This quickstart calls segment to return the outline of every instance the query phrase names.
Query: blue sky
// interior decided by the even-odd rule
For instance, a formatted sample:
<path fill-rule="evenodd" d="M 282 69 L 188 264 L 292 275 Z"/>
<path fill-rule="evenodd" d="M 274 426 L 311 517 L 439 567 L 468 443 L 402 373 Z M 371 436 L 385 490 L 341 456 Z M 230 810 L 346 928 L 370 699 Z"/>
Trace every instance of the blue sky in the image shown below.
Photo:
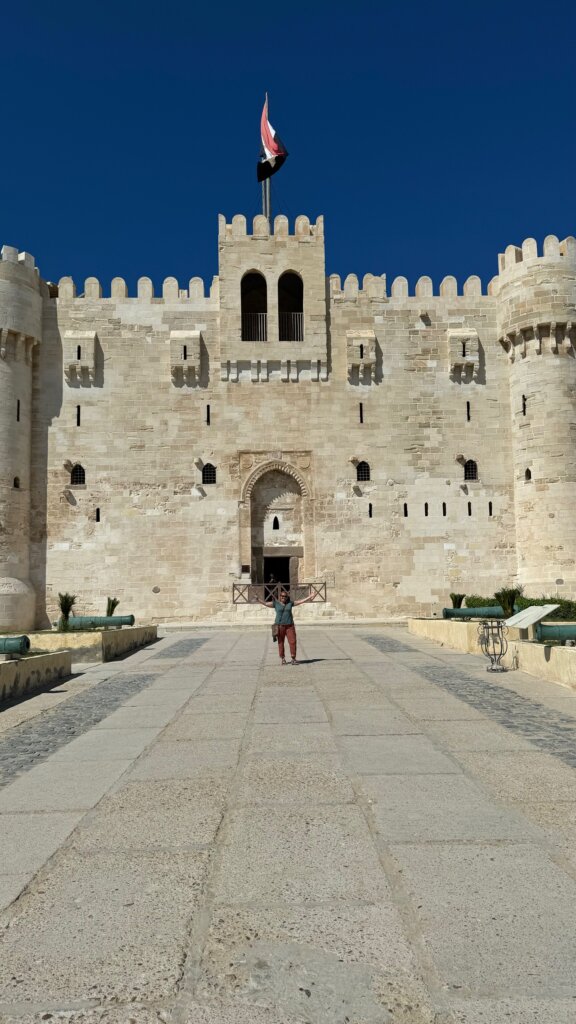
<path fill-rule="evenodd" d="M 574 43 L 576 12 L 574 3 L 468 2 L 324 2 L 256 3 L 108 2 L 81 5 L 64 0 L 55 5 L 32 0 L 4 6 L 1 23 L 3 88 L 0 241 L 33 252 L 45 278 L 98 276 L 107 290 L 112 276 L 124 276 L 133 288 L 137 276 L 150 275 L 158 289 L 165 276 L 211 278 L 217 271 L 217 213 L 254 215 L 260 207 L 255 168 L 259 146 L 259 118 L 265 90 L 270 93 L 270 117 L 291 155 L 273 182 L 275 212 L 326 216 L 327 272 L 418 276 L 429 273 L 437 284 L 444 274 L 494 276 L 498 251 L 529 236 L 576 234 L 575 187 L 576 160 Z"/>

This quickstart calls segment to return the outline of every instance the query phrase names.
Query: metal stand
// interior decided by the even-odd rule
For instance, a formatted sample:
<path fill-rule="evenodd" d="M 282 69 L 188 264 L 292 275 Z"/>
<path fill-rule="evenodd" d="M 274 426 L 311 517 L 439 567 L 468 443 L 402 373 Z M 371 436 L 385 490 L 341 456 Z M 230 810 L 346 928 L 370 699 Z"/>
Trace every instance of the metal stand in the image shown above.
<path fill-rule="evenodd" d="M 508 650 L 508 643 L 506 637 L 508 630 L 506 625 L 500 620 L 486 620 L 478 624 L 478 635 L 479 641 L 483 654 L 490 659 L 490 663 L 487 667 L 487 671 L 494 672 L 504 672 L 508 670 L 501 664 L 501 660 Z"/>

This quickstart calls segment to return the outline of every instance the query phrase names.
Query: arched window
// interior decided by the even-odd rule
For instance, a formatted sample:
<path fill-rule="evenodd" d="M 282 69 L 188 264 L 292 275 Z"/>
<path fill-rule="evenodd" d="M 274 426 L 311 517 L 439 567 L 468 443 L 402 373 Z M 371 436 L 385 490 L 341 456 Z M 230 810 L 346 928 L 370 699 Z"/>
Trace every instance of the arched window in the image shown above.
<path fill-rule="evenodd" d="M 241 311 L 242 341 L 267 341 L 267 287 L 265 277 L 260 273 L 252 271 L 245 274 L 241 282 Z"/>
<path fill-rule="evenodd" d="M 279 530 L 279 521 L 277 516 L 274 516 L 272 528 L 274 530 Z"/>
<path fill-rule="evenodd" d="M 473 460 L 467 460 L 464 465 L 464 480 L 478 480 L 478 470 L 477 463 Z"/>
<path fill-rule="evenodd" d="M 531 470 L 528 468 L 526 468 L 525 473 L 525 479 L 526 481 L 530 481 L 532 477 Z"/>
<path fill-rule="evenodd" d="M 357 464 L 357 481 L 361 482 L 364 481 L 370 481 L 370 465 L 366 461 L 362 461 Z"/>
<path fill-rule="evenodd" d="M 303 283 L 301 277 L 296 272 L 288 271 L 280 276 L 278 283 L 279 338 L 280 341 L 303 341 Z"/>
<path fill-rule="evenodd" d="M 15 489 L 19 489 L 20 487 L 20 479 L 19 477 L 15 477 L 13 481 L 13 486 Z"/>
<path fill-rule="evenodd" d="M 202 483 L 209 485 L 216 484 L 216 467 L 213 465 L 208 463 L 203 466 L 202 473 Z"/>
<path fill-rule="evenodd" d="M 71 485 L 84 485 L 86 481 L 85 478 L 85 471 L 83 467 L 79 464 L 75 464 L 71 471 Z"/>

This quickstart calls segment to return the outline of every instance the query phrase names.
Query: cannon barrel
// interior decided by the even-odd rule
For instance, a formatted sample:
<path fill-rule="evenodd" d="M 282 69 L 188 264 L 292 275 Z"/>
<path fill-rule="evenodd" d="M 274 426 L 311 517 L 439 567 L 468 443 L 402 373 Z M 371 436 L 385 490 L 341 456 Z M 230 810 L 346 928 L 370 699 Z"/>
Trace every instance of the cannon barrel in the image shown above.
<path fill-rule="evenodd" d="M 123 615 L 121 616 L 71 616 L 68 620 L 68 628 L 71 630 L 81 630 L 97 628 L 112 627 L 118 628 L 124 626 L 133 626 L 135 622 L 135 615 Z"/>
<path fill-rule="evenodd" d="M 563 640 L 570 639 L 576 639 L 576 623 L 560 624 L 536 623 L 536 636 L 537 640 L 542 642 Z"/>
<path fill-rule="evenodd" d="M 20 636 L 0 637 L 0 654 L 24 654 L 30 650 L 30 641 L 29 637 L 25 635 Z"/>
<path fill-rule="evenodd" d="M 491 618 L 496 619 L 506 617 L 502 607 L 498 606 L 488 606 L 472 608 L 443 608 L 443 619 L 449 619 Z"/>

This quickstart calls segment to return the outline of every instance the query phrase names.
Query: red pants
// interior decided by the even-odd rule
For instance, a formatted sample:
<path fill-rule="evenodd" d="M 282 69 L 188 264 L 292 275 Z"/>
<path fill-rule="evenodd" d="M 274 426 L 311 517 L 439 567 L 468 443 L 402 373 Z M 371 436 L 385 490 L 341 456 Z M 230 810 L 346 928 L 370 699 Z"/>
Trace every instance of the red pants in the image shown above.
<path fill-rule="evenodd" d="M 296 631 L 294 625 L 282 626 L 284 625 L 279 625 L 278 630 L 278 648 L 280 659 L 285 659 L 285 638 L 287 638 L 289 643 L 291 658 L 295 659 L 297 650 Z"/>

